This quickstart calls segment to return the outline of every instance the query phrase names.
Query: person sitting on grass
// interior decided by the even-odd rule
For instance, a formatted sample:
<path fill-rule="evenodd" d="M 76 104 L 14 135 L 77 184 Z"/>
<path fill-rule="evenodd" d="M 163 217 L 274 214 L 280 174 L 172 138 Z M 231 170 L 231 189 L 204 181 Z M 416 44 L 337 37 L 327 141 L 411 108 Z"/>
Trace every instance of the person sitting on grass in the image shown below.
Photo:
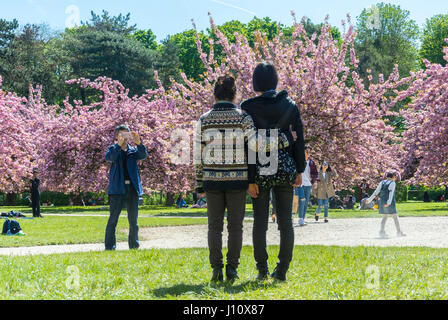
<path fill-rule="evenodd" d="M 335 196 L 330 198 L 329 201 L 329 209 L 333 209 L 344 210 L 343 202 L 337 194 Z"/>
<path fill-rule="evenodd" d="M 199 194 L 199 197 L 195 204 L 194 204 L 189 208 L 207 208 L 206 198 L 205 193 L 201 193 L 203 194 Z"/>
<path fill-rule="evenodd" d="M 354 196 L 350 195 L 346 195 L 346 197 L 344 199 L 344 209 L 349 210 L 353 210 L 356 202 L 356 198 Z"/>
<path fill-rule="evenodd" d="M 176 202 L 176 208 L 188 208 L 188 206 L 184 198 L 184 196 L 182 193 L 178 198 Z"/>
<path fill-rule="evenodd" d="M 139 249 L 138 232 L 138 205 L 139 197 L 143 195 L 142 185 L 137 161 L 144 160 L 149 156 L 146 148 L 141 141 L 139 134 L 135 132 L 131 133 L 129 128 L 125 125 L 120 125 L 115 130 L 115 137 L 118 142 L 108 148 L 105 158 L 107 162 L 111 163 L 109 178 L 109 185 L 108 190 L 110 206 L 110 216 L 107 224 L 105 238 L 105 246 L 106 250 L 116 250 L 116 240 L 115 233 L 118 220 L 124 204 L 126 204 L 129 224 L 129 234 L 128 241 L 130 249 Z M 136 147 L 131 146 L 130 143 L 134 143 Z"/>
<path fill-rule="evenodd" d="M 406 236 L 401 230 L 398 218 L 395 195 L 397 175 L 392 172 L 388 172 L 386 180 L 381 181 L 374 193 L 367 199 L 366 204 L 368 204 L 373 201 L 374 198 L 379 195 L 379 199 L 378 203 L 379 209 L 379 213 L 383 215 L 383 218 L 381 222 L 380 237 L 384 238 L 388 237 L 385 231 L 385 225 L 387 220 L 389 216 L 392 216 L 394 220 L 397 232 L 397 236 L 400 237 Z"/>

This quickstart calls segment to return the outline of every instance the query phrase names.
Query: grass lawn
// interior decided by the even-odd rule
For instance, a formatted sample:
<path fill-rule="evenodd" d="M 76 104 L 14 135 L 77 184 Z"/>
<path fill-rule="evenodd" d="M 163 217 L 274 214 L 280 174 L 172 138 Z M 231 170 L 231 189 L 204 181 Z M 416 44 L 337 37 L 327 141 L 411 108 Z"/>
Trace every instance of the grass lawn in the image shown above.
<path fill-rule="evenodd" d="M 290 299 L 448 299 L 448 272 L 446 266 L 448 262 L 448 249 L 412 248 L 391 248 L 296 246 L 287 282 L 277 283 L 270 280 L 263 282 L 255 281 L 256 273 L 252 248 L 244 246 L 239 271 L 241 279 L 232 284 L 209 285 L 211 271 L 208 261 L 208 249 L 149 250 L 110 252 L 82 253 L 46 256 L 0 257 L 0 296 L 4 299 L 218 299 L 259 299 L 263 300 Z M 269 247 L 271 268 L 275 264 L 278 247 Z"/>
<path fill-rule="evenodd" d="M 183 216 L 206 217 L 206 209 L 178 209 L 174 207 L 157 206 L 139 206 L 139 215 L 142 216 L 146 215 L 153 216 Z M 82 214 L 91 215 L 109 215 L 109 210 L 107 206 L 56 206 L 54 207 L 41 207 L 42 215 L 49 214 L 57 214 L 78 215 Z M 0 212 L 8 212 L 12 210 L 20 212 L 32 216 L 32 211 L 31 207 L 21 206 L 8 207 L 6 206 L 0 206 Z M 123 209 L 122 215 L 126 215 L 126 209 Z M 252 211 L 252 205 L 248 206 L 248 210 Z"/>
<path fill-rule="evenodd" d="M 0 236 L 0 247 L 38 246 L 43 245 L 70 244 L 95 243 L 100 243 L 104 241 L 104 235 L 108 217 L 92 217 L 88 216 L 84 217 L 72 216 L 47 216 L 42 219 L 18 219 L 19 222 L 26 235 L 22 237 Z M 208 221 L 206 219 L 172 218 L 143 217 L 139 219 L 139 228 L 146 227 L 200 224 L 204 224 Z M 117 241 L 127 241 L 128 222 L 126 217 L 120 217 L 117 229 Z M 4 220 L 0 219 L 2 225 Z"/>
<path fill-rule="evenodd" d="M 410 201 L 405 203 L 398 203 L 397 208 L 400 216 L 404 217 L 409 216 L 421 217 L 422 216 L 448 216 L 448 205 L 445 203 L 434 203 L 414 202 Z M 139 210 L 139 215 L 144 216 L 166 216 L 179 217 L 183 216 L 198 217 L 206 217 L 206 209 L 178 209 L 174 207 L 154 206 L 142 206 Z M 109 215 L 108 209 L 104 207 L 70 207 L 41 207 L 42 214 L 69 214 L 104 215 Z M 330 210 L 330 218 L 351 218 L 374 217 L 378 217 L 378 211 L 342 210 Z M 0 207 L 0 212 L 7 212 L 11 210 L 22 212 L 31 216 L 32 212 L 31 207 Z M 246 208 L 246 216 L 253 217 L 252 205 L 247 203 Z M 312 218 L 317 207 L 313 206 L 308 209 L 307 217 Z M 126 214 L 125 209 L 122 214 Z"/>

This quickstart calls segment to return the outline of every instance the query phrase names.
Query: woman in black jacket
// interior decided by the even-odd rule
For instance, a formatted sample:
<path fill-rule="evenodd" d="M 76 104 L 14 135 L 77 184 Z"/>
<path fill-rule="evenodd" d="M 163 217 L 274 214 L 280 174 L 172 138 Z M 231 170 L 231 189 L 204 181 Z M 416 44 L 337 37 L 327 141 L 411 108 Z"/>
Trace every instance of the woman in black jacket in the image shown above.
<path fill-rule="evenodd" d="M 296 132 L 297 138 L 290 151 L 295 163 L 298 175 L 294 185 L 273 186 L 274 195 L 277 205 L 276 211 L 280 234 L 280 244 L 279 261 L 276 268 L 271 276 L 275 279 L 282 281 L 286 280 L 286 275 L 291 261 L 294 244 L 294 233 L 292 221 L 292 215 L 293 187 L 301 185 L 301 174 L 305 169 L 305 161 L 303 127 L 299 110 L 286 91 L 276 92 L 278 81 L 278 76 L 275 68 L 272 64 L 264 62 L 257 66 L 253 75 L 253 89 L 260 95 L 242 103 L 241 108 L 251 116 L 257 129 L 270 129 L 284 119 L 285 114 L 290 114 L 289 118 L 281 124 L 280 129 L 286 131 L 292 130 Z M 268 228 L 269 212 L 269 197 L 270 191 L 259 187 L 255 182 L 255 170 L 249 170 L 249 192 L 253 200 L 254 220 L 253 236 L 254 254 L 257 265 L 259 281 L 266 279 L 269 273 L 268 264 L 268 255 L 266 249 L 266 232 Z"/>

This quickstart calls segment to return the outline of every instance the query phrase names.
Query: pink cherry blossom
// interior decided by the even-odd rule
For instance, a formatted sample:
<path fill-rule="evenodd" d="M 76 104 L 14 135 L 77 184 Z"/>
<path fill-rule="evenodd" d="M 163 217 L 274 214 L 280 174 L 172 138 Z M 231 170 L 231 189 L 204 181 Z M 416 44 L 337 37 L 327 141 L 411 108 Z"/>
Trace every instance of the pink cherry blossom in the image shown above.
<path fill-rule="evenodd" d="M 62 107 L 47 105 L 40 96 L 41 88 L 33 88 L 29 98 L 22 98 L 13 93 L 0 92 L 0 191 L 19 191 L 25 188 L 33 167 L 39 167 L 44 189 L 63 192 L 107 191 L 109 165 L 104 158 L 107 147 L 114 143 L 114 129 L 119 124 L 128 124 L 132 131 L 137 131 L 148 149 L 149 157 L 140 164 L 144 191 L 148 193 L 154 191 L 177 192 L 193 190 L 194 186 L 193 162 L 181 165 L 173 163 L 170 156 L 173 148 L 172 133 L 180 129 L 192 140 L 194 122 L 214 105 L 213 85 L 220 74 L 231 73 L 236 76 L 238 91 L 237 104 L 256 95 L 252 87 L 252 71 L 258 63 L 265 60 L 272 61 L 277 67 L 280 80 L 279 90 L 286 89 L 301 111 L 306 142 L 313 147 L 313 157 L 319 161 L 326 159 L 339 174 L 338 188 L 353 186 L 364 178 L 373 183 L 389 169 L 400 170 L 404 146 L 400 144 L 401 138 L 384 119 L 394 114 L 391 109 L 397 102 L 406 98 L 419 90 L 399 91 L 404 84 L 412 82 L 414 78 L 400 79 L 397 67 L 391 76 L 376 83 L 365 83 L 355 71 L 358 62 L 353 46 L 356 33 L 351 25 L 344 34 L 342 44 L 331 38 L 330 25 L 326 23 L 319 38 L 307 36 L 303 24 L 295 22 L 292 39 L 285 39 L 282 34 L 269 41 L 258 31 L 255 35 L 255 43 L 253 49 L 244 36 L 237 34 L 233 44 L 220 32 L 210 17 L 211 26 L 217 36 L 217 42 L 222 48 L 225 57 L 220 64 L 216 61 L 213 50 L 208 54 L 202 50 L 202 43 L 197 36 L 197 46 L 206 71 L 198 82 L 189 79 L 182 73 L 183 83 L 174 81 L 165 89 L 158 80 L 158 87 L 140 96 L 129 97 L 129 91 L 116 81 L 102 77 L 95 80 L 81 79 L 68 81 L 73 85 L 95 89 L 101 93 L 101 102 L 88 105 L 81 101 L 72 102 L 67 98 Z M 445 94 L 442 80 L 447 80 L 445 69 L 432 65 L 428 72 L 441 79 L 434 82 L 433 91 Z M 421 116 L 408 117 L 418 127 L 428 126 Z M 427 78 L 422 75 L 412 85 L 422 87 Z M 434 129 L 429 137 L 433 140 L 443 133 Z M 424 144 L 420 144 L 415 153 L 421 158 Z M 420 133 L 410 130 L 407 136 L 414 137 Z M 431 102 L 438 107 L 442 100 Z M 433 100 L 427 95 L 426 104 Z M 215 43 L 209 42 L 211 49 Z"/>

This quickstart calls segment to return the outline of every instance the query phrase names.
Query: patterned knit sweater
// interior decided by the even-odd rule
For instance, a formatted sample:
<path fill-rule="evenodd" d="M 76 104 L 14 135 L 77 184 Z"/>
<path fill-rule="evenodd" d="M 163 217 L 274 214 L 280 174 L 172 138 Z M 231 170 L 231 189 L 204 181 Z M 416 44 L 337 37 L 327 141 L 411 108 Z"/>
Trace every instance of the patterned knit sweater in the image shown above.
<path fill-rule="evenodd" d="M 212 110 L 202 115 L 197 124 L 196 128 L 194 144 L 194 160 L 196 172 L 196 188 L 197 192 L 201 193 L 208 190 L 243 190 L 247 189 L 249 183 L 255 183 L 255 181 L 249 181 L 249 176 L 248 171 L 256 172 L 256 164 L 248 164 L 248 159 L 249 149 L 256 151 L 259 143 L 259 147 L 269 151 L 269 146 L 261 141 L 257 141 L 257 130 L 251 117 L 232 103 L 228 102 L 219 102 L 213 106 Z M 288 147 L 291 143 L 286 134 L 281 132 L 278 140 L 281 147 Z"/>

